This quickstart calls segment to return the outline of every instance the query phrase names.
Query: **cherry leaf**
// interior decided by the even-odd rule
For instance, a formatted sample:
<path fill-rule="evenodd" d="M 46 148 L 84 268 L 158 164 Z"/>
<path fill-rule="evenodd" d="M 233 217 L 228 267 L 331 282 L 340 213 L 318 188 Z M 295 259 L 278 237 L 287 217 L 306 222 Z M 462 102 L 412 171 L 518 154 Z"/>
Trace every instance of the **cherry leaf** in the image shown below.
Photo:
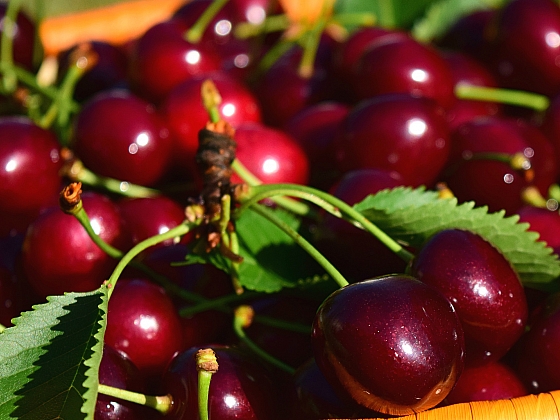
<path fill-rule="evenodd" d="M 103 286 L 95 291 L 84 293 L 68 293 L 62 296 L 50 296 L 47 303 L 34 306 L 32 311 L 25 312 L 13 321 L 14 325 L 0 334 L 0 419 L 19 418 L 47 420 L 53 419 L 74 420 L 82 419 L 93 420 L 98 386 L 98 371 L 102 355 L 103 336 L 105 331 L 108 300 L 107 288 Z"/>
<path fill-rule="evenodd" d="M 487 207 L 476 207 L 473 202 L 458 203 L 456 199 L 440 199 L 436 191 L 427 191 L 423 188 L 412 189 L 405 187 L 399 187 L 392 190 L 385 190 L 366 198 L 354 207 L 386 233 L 396 240 L 409 244 L 413 247 L 419 247 L 431 236 L 441 230 L 451 228 L 465 229 L 479 234 L 501 251 L 516 270 L 524 284 L 536 287 L 543 287 L 560 276 L 560 260 L 544 242 L 538 240 L 538 233 L 528 231 L 528 223 L 519 223 L 519 216 L 505 217 L 505 211 L 488 213 Z"/>

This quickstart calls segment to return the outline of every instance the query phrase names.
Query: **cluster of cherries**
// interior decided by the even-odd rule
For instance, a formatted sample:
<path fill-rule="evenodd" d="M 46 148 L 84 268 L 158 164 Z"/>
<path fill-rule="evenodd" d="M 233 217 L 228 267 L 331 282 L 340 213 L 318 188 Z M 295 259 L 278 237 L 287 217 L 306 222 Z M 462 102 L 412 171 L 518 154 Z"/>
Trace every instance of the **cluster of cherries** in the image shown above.
<path fill-rule="evenodd" d="M 560 216 L 555 188 L 560 176 L 560 7 L 551 0 L 513 0 L 499 10 L 486 10 L 467 15 L 431 44 L 421 43 L 404 31 L 378 27 L 359 27 L 341 40 L 325 30 L 318 43 L 311 70 L 302 71 L 308 51 L 295 44 L 280 54 L 281 31 L 245 37 L 240 29 L 265 27 L 267 19 L 283 11 L 273 0 L 230 0 L 203 31 L 197 26 L 212 0 L 190 0 L 168 20 L 155 25 L 129 44 L 118 46 L 94 40 L 58 56 L 58 81 L 61 86 L 80 59 L 90 61 L 65 103 L 72 115 L 66 125 L 49 124 L 49 114 L 39 115 L 32 89 L 23 86 L 1 100 L 0 133 L 0 323 L 9 327 L 13 318 L 50 295 L 95 290 L 110 275 L 118 260 L 100 249 L 74 217 L 60 211 L 59 192 L 70 180 L 84 183 L 83 205 L 95 234 L 119 252 L 185 221 L 185 207 L 201 186 L 195 161 L 199 131 L 210 120 L 200 96 L 202 82 L 211 78 L 221 95 L 220 116 L 234 127 L 238 160 L 263 183 L 296 183 L 323 189 L 351 205 L 385 188 L 445 185 L 460 202 L 470 201 L 528 222 L 555 251 L 560 248 Z M 245 300 L 257 314 L 247 333 L 258 346 L 289 369 L 265 363 L 232 334 L 233 307 L 196 310 L 196 304 L 187 302 L 132 267 L 119 280 L 110 301 L 99 383 L 149 394 L 172 394 L 175 405 L 165 417 L 151 409 L 99 394 L 95 419 L 198 418 L 195 350 L 211 346 L 220 364 L 210 386 L 210 414 L 213 419 L 312 419 L 404 415 L 447 404 L 513 397 L 559 389 L 560 295 L 524 288 L 508 261 L 491 244 L 471 232 L 450 229 L 438 233 L 414 253 L 413 263 L 407 264 L 372 235 L 330 214 L 308 223 L 313 243 L 352 284 L 342 288 L 326 287 L 315 293 L 247 294 Z M 192 234 L 177 241 L 164 242 L 142 253 L 140 261 L 184 291 L 210 300 L 236 294 L 228 275 L 208 265 L 172 266 L 184 258 Z M 13 63 L 30 74 L 39 70 L 34 60 L 35 24 L 21 11 L 13 41 Z M 548 106 L 535 107 L 503 104 L 499 96 L 465 99 L 473 86 L 500 93 L 505 88 L 533 93 Z M 267 322 L 271 318 L 300 326 L 298 333 Z M 55 94 L 44 87 L 40 94 Z M 244 182 L 235 174 L 232 183 Z"/>

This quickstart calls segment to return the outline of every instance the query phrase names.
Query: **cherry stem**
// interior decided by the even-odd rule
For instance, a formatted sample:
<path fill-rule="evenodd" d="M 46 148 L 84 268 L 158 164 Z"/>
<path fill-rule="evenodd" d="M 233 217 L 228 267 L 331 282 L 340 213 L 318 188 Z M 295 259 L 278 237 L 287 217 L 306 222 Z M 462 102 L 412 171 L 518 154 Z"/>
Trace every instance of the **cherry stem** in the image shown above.
<path fill-rule="evenodd" d="M 15 73 L 13 70 L 14 66 L 13 53 L 13 41 L 16 25 L 17 15 L 21 7 L 22 0 L 12 0 L 8 2 L 5 16 L 2 21 L 2 35 L 0 39 L 0 61 L 3 65 L 4 69 L 4 76 L 2 82 L 2 87 L 5 94 L 11 94 L 17 89 L 17 78 Z"/>
<path fill-rule="evenodd" d="M 2 333 L 8 328 L 2 324 L 0 324 L 0 333 Z"/>
<path fill-rule="evenodd" d="M 97 174 L 86 168 L 80 160 L 76 159 L 71 164 L 67 170 L 65 175 L 72 180 L 82 182 L 82 183 L 96 188 L 100 188 L 107 191 L 127 197 L 138 198 L 153 197 L 161 194 L 160 191 L 147 187 L 107 177 L 104 177 Z"/>
<path fill-rule="evenodd" d="M 98 392 L 105 395 L 148 407 L 156 410 L 164 415 L 170 411 L 173 405 L 173 401 L 171 395 L 159 396 L 149 396 L 144 394 L 126 390 L 109 386 L 102 384 L 98 384 Z"/>
<path fill-rule="evenodd" d="M 389 28 L 390 29 L 396 27 L 395 6 L 393 0 L 381 0 L 377 2 L 379 11 L 378 22 L 379 25 L 385 28 Z"/>
<path fill-rule="evenodd" d="M 363 12 L 345 12 L 336 14 L 331 18 L 331 22 L 344 27 L 350 26 L 363 27 L 370 27 L 375 25 L 377 21 L 377 16 L 371 13 Z"/>
<path fill-rule="evenodd" d="M 245 329 L 251 325 L 254 315 L 254 311 L 252 307 L 248 305 L 241 305 L 234 312 L 233 329 L 238 338 L 253 352 L 267 362 L 277 367 L 291 375 L 295 374 L 295 369 L 276 358 L 265 351 L 250 339 L 245 333 Z"/>
<path fill-rule="evenodd" d="M 209 391 L 212 375 L 218 371 L 219 367 L 215 353 L 212 349 L 208 348 L 209 349 L 201 349 L 196 352 L 196 363 L 198 374 L 198 398 L 199 416 L 200 420 L 209 420 L 209 412 L 208 408 L 209 402 Z"/>
<path fill-rule="evenodd" d="M 284 14 L 280 14 L 267 17 L 261 24 L 255 24 L 248 22 L 241 22 L 236 25 L 234 29 L 234 36 L 239 39 L 245 39 L 266 33 L 284 31 L 289 27 L 290 23 L 288 17 Z"/>
<path fill-rule="evenodd" d="M 176 237 L 185 235 L 187 233 L 194 227 L 200 224 L 203 220 L 199 219 L 192 222 L 185 221 L 164 233 L 153 236 L 137 244 L 133 247 L 121 258 L 107 282 L 109 290 L 109 298 L 119 277 L 129 263 L 139 254 L 146 249 L 165 241 Z"/>
<path fill-rule="evenodd" d="M 302 202 L 294 200 L 288 197 L 277 196 L 272 198 L 273 201 L 282 207 L 294 213 L 303 216 L 315 218 L 319 217 L 316 211 L 306 204 Z M 231 167 L 244 182 L 251 186 L 263 185 L 261 180 L 260 180 L 245 167 L 239 159 L 235 159 L 232 164 Z"/>
<path fill-rule="evenodd" d="M 323 191 L 307 186 L 295 184 L 265 184 L 253 187 L 242 200 L 242 205 L 236 210 L 240 213 L 243 209 L 263 199 L 278 195 L 285 195 L 302 198 L 312 202 L 335 216 L 342 218 L 372 234 L 396 254 L 406 262 L 410 262 L 414 255 L 406 250 L 397 242 L 381 230 L 358 211 L 343 201 Z"/>
<path fill-rule="evenodd" d="M 267 71 L 279 58 L 292 48 L 296 43 L 296 39 L 287 38 L 283 38 L 274 44 L 264 55 L 261 59 L 258 65 L 258 73 L 263 73 Z"/>
<path fill-rule="evenodd" d="M 204 11 L 197 20 L 185 34 L 185 39 L 190 42 L 194 44 L 198 43 L 201 39 L 206 29 L 211 22 L 217 14 L 224 6 L 229 0 L 214 0 Z"/>
<path fill-rule="evenodd" d="M 497 88 L 482 86 L 477 86 L 461 83 L 455 85 L 455 94 L 457 98 L 462 99 L 485 101 L 494 102 L 525 107 L 533 109 L 540 112 L 544 111 L 548 108 L 550 101 L 546 96 L 530 92 L 508 89 Z"/>
<path fill-rule="evenodd" d="M 327 23 L 325 19 L 321 17 L 313 26 L 313 27 L 306 32 L 303 37 L 303 53 L 299 64 L 298 73 L 302 78 L 311 78 L 313 74 L 315 65 L 315 61 L 321 37 Z"/>
<path fill-rule="evenodd" d="M 322 266 L 325 270 L 335 281 L 342 288 L 350 283 L 345 278 L 328 259 L 323 256 L 319 251 L 300 234 L 290 226 L 279 218 L 269 209 L 259 204 L 256 204 L 249 207 L 254 211 L 268 220 L 284 231 L 287 234 L 302 248 Z"/>

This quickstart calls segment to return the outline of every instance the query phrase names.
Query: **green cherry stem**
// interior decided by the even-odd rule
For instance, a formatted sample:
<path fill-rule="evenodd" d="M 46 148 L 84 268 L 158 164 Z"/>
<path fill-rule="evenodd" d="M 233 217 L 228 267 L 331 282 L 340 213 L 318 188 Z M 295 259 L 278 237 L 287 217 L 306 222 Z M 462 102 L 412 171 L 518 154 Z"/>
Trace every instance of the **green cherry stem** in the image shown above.
<path fill-rule="evenodd" d="M 290 22 L 288 18 L 285 14 L 280 14 L 267 17 L 262 23 L 258 24 L 247 22 L 241 22 L 236 25 L 234 29 L 234 36 L 239 39 L 245 39 L 272 32 L 277 32 L 286 30 L 290 26 Z"/>
<path fill-rule="evenodd" d="M 294 184 L 263 184 L 252 188 L 242 200 L 242 205 L 236 210 L 240 212 L 247 207 L 265 198 L 272 197 L 276 195 L 285 195 L 305 199 L 315 204 L 334 215 L 345 219 L 375 236 L 393 252 L 406 262 L 412 261 L 413 255 L 406 250 L 398 243 L 375 225 L 359 212 L 343 201 L 323 191 L 311 187 Z"/>
<path fill-rule="evenodd" d="M 274 357 L 262 349 L 247 336 L 244 329 L 251 325 L 254 315 L 254 311 L 252 307 L 248 305 L 241 305 L 234 312 L 233 329 L 238 338 L 253 352 L 267 362 L 277 367 L 291 375 L 295 374 L 295 369 Z"/>
<path fill-rule="evenodd" d="M 544 111 L 548 108 L 550 101 L 546 96 L 530 92 L 515 90 L 482 86 L 477 86 L 461 83 L 455 85 L 455 94 L 457 98 L 464 99 L 474 100 L 495 102 L 512 105 L 521 106 L 533 109 L 540 112 Z"/>
<path fill-rule="evenodd" d="M 5 18 L 2 21 L 2 34 L 0 40 L 0 61 L 3 65 L 4 71 L 4 76 L 2 82 L 2 86 L 4 93 L 9 94 L 13 93 L 17 87 L 17 76 L 13 70 L 14 66 L 13 55 L 13 40 L 16 29 L 16 25 L 17 15 L 21 7 L 22 0 L 12 0 L 8 2 Z"/>
<path fill-rule="evenodd" d="M 198 373 L 198 398 L 199 416 L 200 420 L 209 420 L 209 412 L 208 408 L 209 402 L 209 391 L 212 375 L 218 371 L 219 367 L 215 353 L 212 349 L 208 348 L 209 349 L 201 349 L 196 352 L 196 365 Z"/>
<path fill-rule="evenodd" d="M 128 251 L 120 260 L 107 282 L 109 289 L 109 298 L 119 277 L 129 263 L 139 254 L 144 250 L 170 239 L 187 234 L 191 229 L 201 223 L 201 221 L 189 222 L 184 220 L 184 222 L 176 226 L 164 233 L 153 236 L 137 244 Z"/>
<path fill-rule="evenodd" d="M 288 197 L 278 196 L 273 197 L 273 201 L 285 209 L 291 211 L 296 214 L 313 218 L 317 218 L 317 212 L 305 203 L 294 200 Z M 232 164 L 231 167 L 244 182 L 251 186 L 263 185 L 261 181 L 245 167 L 239 159 L 235 159 Z"/>
<path fill-rule="evenodd" d="M 302 41 L 303 53 L 299 65 L 298 72 L 301 77 L 307 78 L 311 78 L 313 74 L 315 65 L 315 61 L 321 37 L 327 23 L 325 19 L 321 18 L 315 23 L 313 27 L 302 36 Z"/>
<path fill-rule="evenodd" d="M 336 282 L 342 288 L 350 283 L 345 278 L 328 259 L 323 256 L 318 250 L 301 235 L 290 226 L 275 215 L 270 209 L 258 204 L 254 204 L 250 208 L 277 226 L 290 236 L 293 240 L 322 266 L 325 270 Z"/>
<path fill-rule="evenodd" d="M 130 402 L 152 408 L 164 415 L 170 411 L 173 405 L 173 401 L 171 395 L 157 396 L 150 396 L 139 393 L 113 387 L 102 384 L 98 384 L 98 392 L 105 395 L 121 399 Z"/>
<path fill-rule="evenodd" d="M 185 34 L 185 39 L 190 42 L 194 44 L 198 43 L 202 37 L 206 29 L 212 20 L 228 1 L 229 0 L 215 0 L 207 7 L 197 20 Z"/>
<path fill-rule="evenodd" d="M 0 325 L 0 333 L 3 333 L 7 328 L 7 327 L 1 324 Z"/>

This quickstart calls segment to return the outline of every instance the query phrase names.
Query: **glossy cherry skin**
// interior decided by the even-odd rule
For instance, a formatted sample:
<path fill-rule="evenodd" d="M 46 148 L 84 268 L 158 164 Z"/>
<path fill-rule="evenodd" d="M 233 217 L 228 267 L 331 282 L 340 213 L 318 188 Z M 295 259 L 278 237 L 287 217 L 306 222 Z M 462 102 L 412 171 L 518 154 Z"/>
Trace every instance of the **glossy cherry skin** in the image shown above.
<path fill-rule="evenodd" d="M 526 332 L 520 341 L 516 356 L 515 369 L 530 393 L 536 393 L 547 392 L 559 389 L 560 385 L 560 359 L 557 349 L 560 344 L 560 294 L 554 293 L 546 299 L 539 312 L 533 319 L 530 330 Z"/>
<path fill-rule="evenodd" d="M 174 356 L 182 349 L 182 341 L 180 319 L 171 299 L 162 287 L 149 280 L 140 278 L 128 279 L 119 279 L 111 297 L 107 317 L 107 327 L 105 335 L 105 343 L 126 354 L 144 375 L 148 377 L 160 375 Z"/>
<path fill-rule="evenodd" d="M 184 209 L 175 201 L 165 196 L 161 196 L 141 198 L 131 198 L 123 199 L 117 202 L 117 206 L 122 217 L 125 227 L 131 235 L 132 244 L 134 245 L 155 235 L 164 233 L 184 222 L 185 216 Z M 167 246 L 172 244 L 175 240 L 171 239 L 160 243 L 155 246 Z"/>
<path fill-rule="evenodd" d="M 173 19 L 156 24 L 149 29 L 134 43 L 129 60 L 129 75 L 134 91 L 138 94 L 156 103 L 163 99 L 171 89 L 179 83 L 193 76 L 220 69 L 220 59 L 213 51 L 207 50 L 201 45 L 190 43 L 183 36 L 189 26 L 177 19 Z"/>
<path fill-rule="evenodd" d="M 454 306 L 461 321 L 465 336 L 466 351 L 465 362 L 467 366 L 476 366 L 500 359 L 510 349 L 523 333 L 527 321 L 528 311 L 524 290 L 518 276 L 504 256 L 488 242 L 475 233 L 456 229 L 447 229 L 434 234 L 422 247 L 413 260 L 411 273 L 425 283 L 440 291 Z"/>
<path fill-rule="evenodd" d="M 315 358 L 319 367 L 336 392 L 351 398 L 364 407 L 387 414 L 398 415 L 411 414 L 431 408 L 440 403 L 453 387 L 463 368 L 464 347 L 463 334 L 458 316 L 450 302 L 436 290 L 414 278 L 403 274 L 386 276 L 351 284 L 332 293 L 320 306 L 313 325 L 312 337 Z"/>
<path fill-rule="evenodd" d="M 62 180 L 60 173 L 62 166 L 59 143 L 54 133 L 39 127 L 26 117 L 20 116 L 2 116 L 0 120 L 0 214 L 3 221 L 0 225 L 5 234 L 14 228 L 23 232 L 29 223 L 39 214 L 40 210 L 57 202 L 57 197 L 61 189 Z M 18 219 L 20 223 L 11 223 Z"/>
<path fill-rule="evenodd" d="M 466 367 L 460 377 L 453 389 L 443 402 L 447 405 L 476 401 L 489 401 L 514 398 L 523 396 L 529 393 L 514 370 L 504 363 L 498 361 L 488 363 L 482 366 L 474 367 Z"/>
<path fill-rule="evenodd" d="M 509 214 L 513 214 L 524 204 L 523 195 L 526 187 L 535 186 L 546 197 L 548 189 L 557 177 L 557 163 L 554 157 L 554 149 L 546 137 L 535 127 L 500 117 L 478 117 L 459 126 L 451 132 L 451 152 L 447 169 L 443 173 L 441 179 L 446 182 L 459 201 L 474 201 L 478 206 L 487 205 L 490 212 L 504 210 Z M 513 166 L 511 158 L 517 155 L 527 158 L 530 164 L 530 171 Z M 490 155 L 501 155 L 505 161 Z"/>
<path fill-rule="evenodd" d="M 198 148 L 198 132 L 205 127 L 209 119 L 208 113 L 203 106 L 200 94 L 202 83 L 208 79 L 212 80 L 219 92 L 222 99 L 219 109 L 220 117 L 231 124 L 234 128 L 245 122 L 261 122 L 261 111 L 257 100 L 247 87 L 221 70 L 199 76 L 195 76 L 179 84 L 172 89 L 159 107 L 161 113 L 164 118 L 173 138 L 174 144 L 174 164 L 179 168 L 187 168 L 195 172 L 195 155 Z"/>
<path fill-rule="evenodd" d="M 397 36 L 381 38 L 378 42 L 372 43 L 363 53 L 357 63 L 353 73 L 352 88 L 356 96 L 360 99 L 366 99 L 378 95 L 390 93 L 407 93 L 411 95 L 431 98 L 446 108 L 454 102 L 454 87 L 451 73 L 447 65 L 437 50 L 432 47 L 407 37 Z"/>
<path fill-rule="evenodd" d="M 169 415 L 172 420 L 199 419 L 198 402 L 198 384 L 195 354 L 201 348 L 211 348 L 215 353 L 219 367 L 217 372 L 212 375 L 209 392 L 209 420 L 250 419 L 280 419 L 279 392 L 274 382 L 274 378 L 253 354 L 247 353 L 235 347 L 219 346 L 213 345 L 205 347 L 195 347 L 182 352 L 175 357 L 166 371 L 163 378 L 163 382 L 166 389 L 173 397 L 175 404 L 173 410 Z"/>
<path fill-rule="evenodd" d="M 236 130 L 235 139 L 237 143 L 236 157 L 256 176 L 265 183 L 288 183 L 307 184 L 309 177 L 309 164 L 306 154 L 297 141 L 283 131 L 263 124 L 253 123 L 246 123 L 239 126 Z M 241 182 L 240 178 L 235 173 L 232 177 L 233 184 Z"/>
<path fill-rule="evenodd" d="M 105 344 L 99 370 L 99 383 L 105 385 L 136 392 L 145 392 L 143 381 L 138 368 L 122 353 Z M 145 407 L 100 393 L 97 398 L 94 417 L 95 420 L 125 420 L 144 419 L 147 411 Z"/>
<path fill-rule="evenodd" d="M 24 10 L 19 10 L 16 17 L 15 26 L 12 35 L 8 35 L 12 43 L 12 51 L 14 63 L 30 71 L 34 71 L 37 67 L 37 63 L 34 59 L 36 41 L 39 41 L 37 35 L 37 25 L 29 15 Z M 7 11 L 7 3 L 0 4 L 0 18 L 3 19 Z M 4 34 L 4 26 L 1 27 L 0 34 Z"/>
<path fill-rule="evenodd" d="M 57 205 L 46 210 L 32 223 L 27 231 L 22 250 L 23 266 L 28 281 L 36 292 L 43 297 L 50 295 L 60 295 L 68 291 L 81 292 L 96 290 L 108 277 L 118 261 L 110 257 L 95 244 L 75 217 L 63 213 Z M 121 250 L 127 250 L 130 244 L 129 238 L 123 227 L 120 215 L 114 203 L 107 197 L 98 193 L 86 192 L 82 194 L 83 206 L 94 229 L 104 241 Z"/>
<path fill-rule="evenodd" d="M 387 94 L 363 101 L 352 109 L 344 120 L 341 134 L 335 141 L 337 167 L 343 172 L 354 169 L 373 168 L 399 172 L 405 183 L 412 186 L 429 185 L 435 181 L 447 160 L 450 148 L 448 128 L 443 109 L 430 99 L 414 97 L 407 94 Z"/>
<path fill-rule="evenodd" d="M 75 120 L 73 139 L 74 150 L 86 167 L 98 174 L 119 180 L 142 185 L 153 185 L 163 176 L 168 168 L 172 151 L 172 141 L 167 128 L 153 105 L 128 91 L 118 89 L 100 93 L 86 103 Z"/>
<path fill-rule="evenodd" d="M 560 10 L 555 2 L 550 0 L 515 0 L 504 6 L 496 16 L 496 20 L 492 23 L 494 32 L 492 42 L 494 54 L 492 65 L 500 82 L 500 86 L 534 92 L 549 96 L 553 96 L 560 91 L 560 76 L 558 72 L 558 56 L 560 52 Z"/>

